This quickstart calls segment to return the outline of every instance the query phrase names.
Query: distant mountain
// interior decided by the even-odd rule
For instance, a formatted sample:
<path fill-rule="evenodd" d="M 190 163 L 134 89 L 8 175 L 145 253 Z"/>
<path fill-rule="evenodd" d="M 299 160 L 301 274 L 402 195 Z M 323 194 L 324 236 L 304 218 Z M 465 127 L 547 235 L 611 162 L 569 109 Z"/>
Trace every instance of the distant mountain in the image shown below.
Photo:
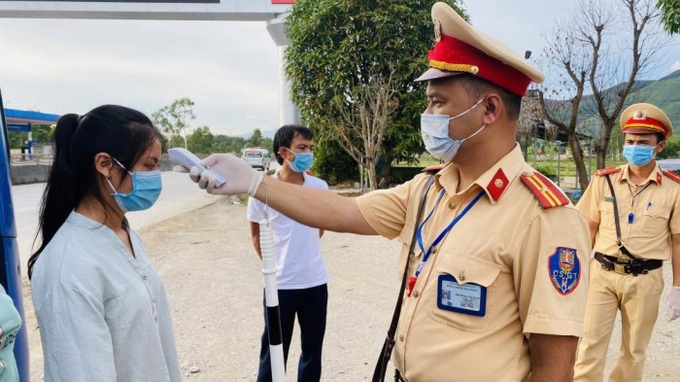
<path fill-rule="evenodd" d="M 651 103 L 665 111 L 672 123 L 676 126 L 680 126 L 680 69 L 663 78 L 654 82 L 637 92 L 629 99 L 635 102 L 646 102 Z"/>
<path fill-rule="evenodd" d="M 637 81 L 634 85 L 633 90 L 629 95 L 626 101 L 626 105 L 642 102 L 654 104 L 666 112 L 674 126 L 680 126 L 680 70 L 678 70 L 656 81 Z M 599 136 L 601 128 L 600 121 L 595 112 L 593 95 L 589 95 L 584 97 L 579 107 L 579 121 L 583 127 L 578 131 L 588 135 L 594 135 Z M 618 92 L 623 85 L 621 84 L 608 89 L 603 92 L 604 97 L 613 96 Z M 568 107 L 568 101 L 546 100 L 552 104 L 563 104 Z"/>

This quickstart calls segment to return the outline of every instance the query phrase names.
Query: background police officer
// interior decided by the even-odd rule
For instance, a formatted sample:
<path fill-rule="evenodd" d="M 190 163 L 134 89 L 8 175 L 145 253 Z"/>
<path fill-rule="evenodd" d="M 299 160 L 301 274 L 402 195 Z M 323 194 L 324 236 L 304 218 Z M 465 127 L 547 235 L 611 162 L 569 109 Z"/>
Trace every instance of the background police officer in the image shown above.
<path fill-rule="evenodd" d="M 667 303 L 669 321 L 680 316 L 680 177 L 674 173 L 660 169 L 653 158 L 662 150 L 673 131 L 671 122 L 665 113 L 654 105 L 640 103 L 629 106 L 621 115 L 620 124 L 625 137 L 623 153 L 629 164 L 598 171 L 576 207 L 589 221 L 595 254 L 590 273 L 590 287 L 586 312 L 586 333 L 579 345 L 575 374 L 575 381 L 602 381 L 606 355 L 617 311 L 621 310 L 622 324 L 622 342 L 619 357 L 610 377 L 610 381 L 639 381 L 642 377 L 646 350 L 658 315 L 660 298 L 664 285 L 662 270 L 663 261 L 672 260 L 673 274 L 673 287 Z"/>

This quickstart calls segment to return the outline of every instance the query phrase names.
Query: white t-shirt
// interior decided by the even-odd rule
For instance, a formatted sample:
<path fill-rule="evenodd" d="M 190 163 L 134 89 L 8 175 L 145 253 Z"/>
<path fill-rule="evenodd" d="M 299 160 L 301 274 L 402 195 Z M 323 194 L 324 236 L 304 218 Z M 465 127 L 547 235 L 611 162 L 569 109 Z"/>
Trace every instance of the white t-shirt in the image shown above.
<path fill-rule="evenodd" d="M 304 289 L 322 285 L 328 282 L 329 277 L 323 260 L 319 235 L 319 229 L 310 227 L 297 222 L 270 207 L 268 212 L 274 238 L 277 272 L 277 284 L 279 289 Z M 248 203 L 247 220 L 258 223 L 265 219 L 264 209 L 265 204 L 251 197 Z M 327 182 L 313 176 L 304 174 L 304 180 L 303 187 L 307 187 L 328 190 Z M 278 174 L 274 174 L 273 178 L 278 178 Z"/>

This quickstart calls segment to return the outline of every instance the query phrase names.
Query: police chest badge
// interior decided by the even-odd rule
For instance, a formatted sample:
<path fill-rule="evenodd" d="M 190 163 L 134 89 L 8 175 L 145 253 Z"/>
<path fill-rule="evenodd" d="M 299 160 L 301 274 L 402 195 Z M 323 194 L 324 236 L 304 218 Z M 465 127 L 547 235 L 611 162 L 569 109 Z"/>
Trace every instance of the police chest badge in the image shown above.
<path fill-rule="evenodd" d="M 554 254 L 549 257 L 549 271 L 551 280 L 553 285 L 560 294 L 566 295 L 575 290 L 578 285 L 580 280 L 581 270 L 580 262 L 578 258 L 576 249 L 561 247 L 557 247 Z"/>

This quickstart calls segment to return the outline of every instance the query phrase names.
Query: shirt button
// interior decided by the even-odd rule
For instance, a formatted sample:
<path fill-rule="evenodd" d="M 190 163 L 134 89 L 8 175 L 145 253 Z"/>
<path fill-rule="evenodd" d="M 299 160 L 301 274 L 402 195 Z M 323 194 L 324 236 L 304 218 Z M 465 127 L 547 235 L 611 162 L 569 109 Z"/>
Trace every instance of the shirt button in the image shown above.
<path fill-rule="evenodd" d="M 432 247 L 431 249 L 431 253 L 434 254 L 438 253 L 437 252 L 437 248 L 436 247 Z"/>
<path fill-rule="evenodd" d="M 414 291 L 413 296 L 415 297 L 413 298 L 417 298 L 419 297 L 419 293 L 418 291 Z"/>
<path fill-rule="evenodd" d="M 142 279 L 145 280 L 147 280 L 147 275 L 142 275 Z"/>
<path fill-rule="evenodd" d="M 400 342 L 403 342 L 404 341 L 404 337 L 405 336 L 401 335 L 399 337 Z"/>
<path fill-rule="evenodd" d="M 448 207 L 450 210 L 454 210 L 457 206 L 458 205 L 454 202 L 450 202 L 448 203 Z"/>
<path fill-rule="evenodd" d="M 462 271 L 459 275 L 459 280 L 461 281 L 465 281 L 466 278 L 465 271 Z"/>

